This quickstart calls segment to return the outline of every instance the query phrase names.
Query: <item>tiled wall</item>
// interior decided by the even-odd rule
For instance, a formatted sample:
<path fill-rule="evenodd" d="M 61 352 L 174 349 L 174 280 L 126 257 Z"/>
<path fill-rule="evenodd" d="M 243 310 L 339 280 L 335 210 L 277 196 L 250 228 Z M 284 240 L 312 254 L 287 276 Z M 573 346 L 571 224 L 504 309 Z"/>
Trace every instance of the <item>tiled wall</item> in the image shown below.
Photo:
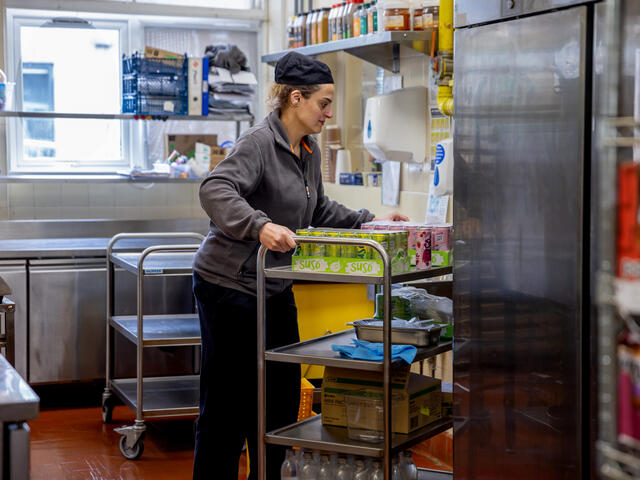
<path fill-rule="evenodd" d="M 0 184 L 0 219 L 6 220 L 107 218 L 112 219 L 153 219 L 176 218 L 200 218 L 205 216 L 198 199 L 198 183 L 165 183 L 149 184 L 127 183 L 62 183 L 40 182 L 38 183 L 18 183 Z"/>

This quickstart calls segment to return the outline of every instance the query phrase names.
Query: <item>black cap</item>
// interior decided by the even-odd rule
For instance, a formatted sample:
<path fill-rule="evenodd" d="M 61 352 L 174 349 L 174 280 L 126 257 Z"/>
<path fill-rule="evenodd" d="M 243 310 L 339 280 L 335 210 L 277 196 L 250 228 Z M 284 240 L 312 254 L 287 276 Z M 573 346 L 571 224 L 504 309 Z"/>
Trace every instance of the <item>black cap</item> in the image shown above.
<path fill-rule="evenodd" d="M 331 72 L 328 66 L 324 63 L 311 57 L 295 52 L 289 52 L 278 61 L 275 68 L 275 82 L 279 84 L 292 85 L 306 85 L 333 84 L 334 82 Z"/>

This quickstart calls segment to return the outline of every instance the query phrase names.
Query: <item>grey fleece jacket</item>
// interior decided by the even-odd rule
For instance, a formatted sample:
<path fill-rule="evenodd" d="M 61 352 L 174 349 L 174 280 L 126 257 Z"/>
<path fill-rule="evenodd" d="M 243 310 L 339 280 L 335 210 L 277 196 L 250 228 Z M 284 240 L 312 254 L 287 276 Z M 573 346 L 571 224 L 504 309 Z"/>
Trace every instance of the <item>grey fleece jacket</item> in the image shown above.
<path fill-rule="evenodd" d="M 201 184 L 199 193 L 201 205 L 210 219 L 210 231 L 195 257 L 194 270 L 211 283 L 256 295 L 256 264 L 260 230 L 268 221 L 285 226 L 293 231 L 310 226 L 317 227 L 359 228 L 362 223 L 372 220 L 374 215 L 366 210 L 354 211 L 328 198 L 324 193 L 322 181 L 320 148 L 310 136 L 304 136 L 300 159 L 293 153 L 284 127 L 279 118 L 279 110 L 275 111 L 242 135 L 226 159 L 219 164 Z M 267 252 L 267 267 L 290 265 L 292 253 Z M 291 283 L 287 280 L 267 279 L 267 296 L 279 293 Z"/>

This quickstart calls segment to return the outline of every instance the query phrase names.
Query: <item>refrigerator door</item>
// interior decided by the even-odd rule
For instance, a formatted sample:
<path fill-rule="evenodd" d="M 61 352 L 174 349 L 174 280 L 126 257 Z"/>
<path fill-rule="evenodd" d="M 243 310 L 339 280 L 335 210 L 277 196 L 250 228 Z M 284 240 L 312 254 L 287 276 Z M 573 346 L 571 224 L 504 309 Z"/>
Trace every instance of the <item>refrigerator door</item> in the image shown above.
<path fill-rule="evenodd" d="M 456 479 L 555 479 L 582 478 L 582 387 L 583 295 L 588 298 L 588 287 L 583 279 L 583 242 L 589 231 L 582 218 L 589 218 L 583 202 L 585 165 L 585 99 L 588 95 L 586 58 L 589 53 L 587 7 L 580 7 L 479 27 L 456 30 L 455 38 L 454 218 L 455 222 L 454 306 L 455 324 L 454 374 L 454 475 Z"/>

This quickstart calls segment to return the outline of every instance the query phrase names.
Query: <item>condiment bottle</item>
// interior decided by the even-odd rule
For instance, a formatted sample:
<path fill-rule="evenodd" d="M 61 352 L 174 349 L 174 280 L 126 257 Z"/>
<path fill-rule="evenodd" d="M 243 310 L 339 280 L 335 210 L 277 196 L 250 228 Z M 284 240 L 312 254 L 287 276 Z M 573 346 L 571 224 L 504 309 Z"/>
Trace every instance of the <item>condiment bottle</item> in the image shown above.
<path fill-rule="evenodd" d="M 373 0 L 367 14 L 367 33 L 376 33 L 378 30 L 378 17 L 377 0 Z"/>
<path fill-rule="evenodd" d="M 368 32 L 368 14 L 370 6 L 370 5 L 371 4 L 367 3 L 362 6 L 361 14 L 360 15 L 360 35 L 366 35 Z"/>
<path fill-rule="evenodd" d="M 345 28 L 343 38 L 351 38 L 353 35 L 353 15 L 356 9 L 355 4 L 355 0 L 348 0 L 347 7 L 344 14 L 344 24 Z"/>
<path fill-rule="evenodd" d="M 316 32 L 317 43 L 324 43 L 330 40 L 328 35 L 329 29 L 329 16 L 331 9 L 329 8 L 322 8 L 319 13 L 317 24 L 317 34 Z"/>
<path fill-rule="evenodd" d="M 356 10 L 353 15 L 352 30 L 352 37 L 356 37 L 360 35 L 360 22 L 362 7 L 362 6 L 357 5 Z"/>
<path fill-rule="evenodd" d="M 342 2 L 338 8 L 335 21 L 336 27 L 335 31 L 336 31 L 335 40 L 344 39 L 344 14 L 347 6 L 346 2 Z"/>
<path fill-rule="evenodd" d="M 423 25 L 423 5 L 419 2 L 413 6 L 412 11 L 412 29 L 415 31 L 420 31 L 424 30 Z"/>
<path fill-rule="evenodd" d="M 312 26 L 314 14 L 317 13 L 313 10 L 308 12 L 307 11 L 307 16 L 305 22 L 305 34 L 304 38 L 305 38 L 304 44 L 307 45 L 311 45 L 312 43 L 312 30 L 313 32 Z"/>
<path fill-rule="evenodd" d="M 290 17 L 289 18 L 287 24 L 287 48 L 289 49 L 294 48 L 295 37 L 294 32 L 294 25 L 296 20 L 296 16 L 294 15 Z"/>

